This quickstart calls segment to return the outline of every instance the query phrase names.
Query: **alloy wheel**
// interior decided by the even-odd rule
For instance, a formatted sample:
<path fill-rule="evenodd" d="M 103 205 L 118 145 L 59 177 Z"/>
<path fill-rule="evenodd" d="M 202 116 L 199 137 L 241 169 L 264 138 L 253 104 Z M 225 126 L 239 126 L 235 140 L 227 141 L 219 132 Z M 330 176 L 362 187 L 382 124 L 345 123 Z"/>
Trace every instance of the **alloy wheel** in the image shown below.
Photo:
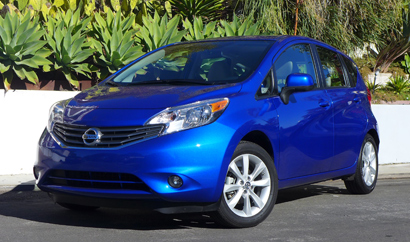
<path fill-rule="evenodd" d="M 364 148 L 363 147 L 362 158 L 363 161 L 362 166 L 362 178 L 365 183 L 367 186 L 371 186 L 375 180 L 376 176 L 377 163 L 376 162 L 376 152 L 374 147 L 372 143 L 370 142 L 366 142 Z"/>
<path fill-rule="evenodd" d="M 231 161 L 226 179 L 225 178 L 224 193 L 224 199 L 232 212 L 241 217 L 250 217 L 259 213 L 264 207 L 268 201 L 271 188 L 271 178 L 267 167 L 263 161 L 257 156 L 250 154 L 243 154 Z"/>

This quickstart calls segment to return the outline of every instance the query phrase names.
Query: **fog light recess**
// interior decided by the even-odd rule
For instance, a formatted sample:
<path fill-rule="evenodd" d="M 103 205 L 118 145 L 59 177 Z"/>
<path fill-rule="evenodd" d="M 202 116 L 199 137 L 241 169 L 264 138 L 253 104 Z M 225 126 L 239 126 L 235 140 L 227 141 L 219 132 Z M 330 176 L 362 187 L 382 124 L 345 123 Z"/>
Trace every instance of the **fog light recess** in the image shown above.
<path fill-rule="evenodd" d="M 169 177 L 168 180 L 169 185 L 174 188 L 179 188 L 183 185 L 183 181 L 182 178 L 176 175 L 173 175 Z"/>

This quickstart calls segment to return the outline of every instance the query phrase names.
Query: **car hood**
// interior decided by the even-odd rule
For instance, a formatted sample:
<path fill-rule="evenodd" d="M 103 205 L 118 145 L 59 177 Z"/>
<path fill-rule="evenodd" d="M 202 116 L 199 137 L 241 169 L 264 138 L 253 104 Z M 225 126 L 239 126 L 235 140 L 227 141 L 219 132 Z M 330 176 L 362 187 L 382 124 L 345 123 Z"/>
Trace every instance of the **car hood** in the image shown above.
<path fill-rule="evenodd" d="M 168 86 L 150 85 L 126 87 L 120 87 L 96 86 L 82 92 L 75 96 L 69 103 L 69 107 L 82 108 L 92 107 L 94 109 L 159 109 L 186 104 L 197 101 L 228 96 L 230 94 L 239 92 L 241 88 L 241 84 L 235 83 L 235 84 L 208 86 Z"/>

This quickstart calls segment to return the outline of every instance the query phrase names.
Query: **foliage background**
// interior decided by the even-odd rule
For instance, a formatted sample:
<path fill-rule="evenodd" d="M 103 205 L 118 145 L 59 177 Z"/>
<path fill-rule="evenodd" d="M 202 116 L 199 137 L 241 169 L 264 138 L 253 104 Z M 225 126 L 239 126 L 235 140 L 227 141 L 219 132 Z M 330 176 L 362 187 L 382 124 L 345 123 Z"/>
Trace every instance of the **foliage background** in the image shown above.
<path fill-rule="evenodd" d="M 0 69 L 6 91 L 10 88 L 11 80 L 19 78 L 37 85 L 42 81 L 37 77 L 62 71 L 66 80 L 71 84 L 74 89 L 78 87 L 78 79 L 92 79 L 98 82 L 145 53 L 161 46 L 175 42 L 219 37 L 245 35 L 291 35 L 296 34 L 318 39 L 350 54 L 370 43 L 374 44 L 380 53 L 378 57 L 370 50 L 365 53 L 365 65 L 373 69 L 381 66 L 387 70 L 396 59 L 402 60 L 402 55 L 410 49 L 409 4 L 404 0 L 224 0 L 67 0 L 0 0 L 0 25 L 5 31 L 0 31 L 0 48 L 3 53 L 18 53 L 19 46 L 6 47 L 9 34 L 17 39 L 36 39 L 45 45 L 33 49 L 32 54 L 26 51 L 24 59 L 29 59 L 40 54 L 43 59 L 38 65 L 26 66 L 24 70 L 33 70 L 35 74 L 11 75 L 11 70 L 19 69 L 12 55 L 4 56 L 0 55 L 0 60 L 3 64 Z M 37 29 L 28 36 L 17 29 L 28 20 Z"/>

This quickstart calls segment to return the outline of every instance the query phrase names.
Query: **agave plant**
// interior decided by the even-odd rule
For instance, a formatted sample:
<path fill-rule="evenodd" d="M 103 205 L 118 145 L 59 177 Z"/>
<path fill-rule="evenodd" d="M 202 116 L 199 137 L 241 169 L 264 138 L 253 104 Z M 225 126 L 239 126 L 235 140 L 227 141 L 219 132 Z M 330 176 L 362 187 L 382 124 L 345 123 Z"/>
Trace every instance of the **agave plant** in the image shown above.
<path fill-rule="evenodd" d="M 105 19 L 98 13 L 95 14 L 95 21 L 93 24 L 93 31 L 92 46 L 97 50 L 97 54 L 94 56 L 94 60 L 100 69 L 97 75 L 99 79 L 104 79 L 111 73 L 115 72 L 143 54 L 141 45 L 135 45 L 134 36 L 136 31 L 131 27 L 135 20 L 135 15 L 121 19 L 121 12 L 118 12 L 114 15 L 110 9 L 107 13 L 107 18 Z"/>
<path fill-rule="evenodd" d="M 8 89 L 9 91 L 14 75 L 17 75 L 21 80 L 26 79 L 34 84 L 38 84 L 38 77 L 33 69 L 38 69 L 39 66 L 51 64 L 51 62 L 45 58 L 52 53 L 42 47 L 47 43 L 39 39 L 45 34 L 45 30 L 41 29 L 38 21 L 38 17 L 30 21 L 30 15 L 27 14 L 20 18 L 16 13 L 7 13 L 4 18 L 0 17 L 0 73 L 2 74 L 6 92 Z"/>
<path fill-rule="evenodd" d="M 208 20 L 212 20 L 218 17 L 219 13 L 224 9 L 224 0 L 170 0 L 171 5 L 174 7 L 176 13 L 181 15 L 186 18 L 187 18 L 192 22 L 195 17 L 199 17 L 201 16 L 207 18 Z"/>
<path fill-rule="evenodd" d="M 148 16 L 142 18 L 143 22 L 143 26 L 139 26 L 139 32 L 137 32 L 137 36 L 144 47 L 144 51 L 151 51 L 162 46 L 172 43 L 181 41 L 183 37 L 187 32 L 186 30 L 178 30 L 178 24 L 180 21 L 180 17 L 178 16 L 173 17 L 169 22 L 167 16 L 160 18 L 157 12 L 155 12 L 154 17 Z"/>
<path fill-rule="evenodd" d="M 79 84 L 76 76 L 79 73 L 88 77 L 91 78 L 89 74 L 92 72 L 93 66 L 88 63 L 83 62 L 93 54 L 94 50 L 90 49 L 91 41 L 88 41 L 86 37 L 86 27 L 91 19 L 87 18 L 80 20 L 80 10 L 78 10 L 73 14 L 71 10 L 68 10 L 65 14 L 60 11 L 55 18 L 49 17 L 49 18 L 46 24 L 47 30 L 46 37 L 50 48 L 52 49 L 53 53 L 50 57 L 53 64 L 49 69 L 54 70 L 61 70 L 65 77 L 74 87 L 78 88 Z"/>
<path fill-rule="evenodd" d="M 200 17 L 195 17 L 192 24 L 187 17 L 184 22 L 183 20 L 183 25 L 186 30 L 188 30 L 188 33 L 183 37 L 187 40 L 200 40 L 210 38 L 215 38 L 221 36 L 215 30 L 216 25 L 217 23 L 216 21 L 212 21 L 206 24 L 204 24 L 202 18 Z"/>
<path fill-rule="evenodd" d="M 386 88 L 393 91 L 394 93 L 399 94 L 410 91 L 410 83 L 409 79 L 403 76 L 393 76 L 395 77 L 391 77 L 389 81 L 386 85 Z"/>
<path fill-rule="evenodd" d="M 233 20 L 232 22 L 222 21 L 221 20 L 221 25 L 218 29 L 218 33 L 219 33 L 221 37 L 228 36 L 240 36 L 257 35 L 260 33 L 258 27 L 258 23 L 254 23 L 253 18 L 250 16 L 245 19 L 242 23 L 236 15 L 234 15 Z"/>

